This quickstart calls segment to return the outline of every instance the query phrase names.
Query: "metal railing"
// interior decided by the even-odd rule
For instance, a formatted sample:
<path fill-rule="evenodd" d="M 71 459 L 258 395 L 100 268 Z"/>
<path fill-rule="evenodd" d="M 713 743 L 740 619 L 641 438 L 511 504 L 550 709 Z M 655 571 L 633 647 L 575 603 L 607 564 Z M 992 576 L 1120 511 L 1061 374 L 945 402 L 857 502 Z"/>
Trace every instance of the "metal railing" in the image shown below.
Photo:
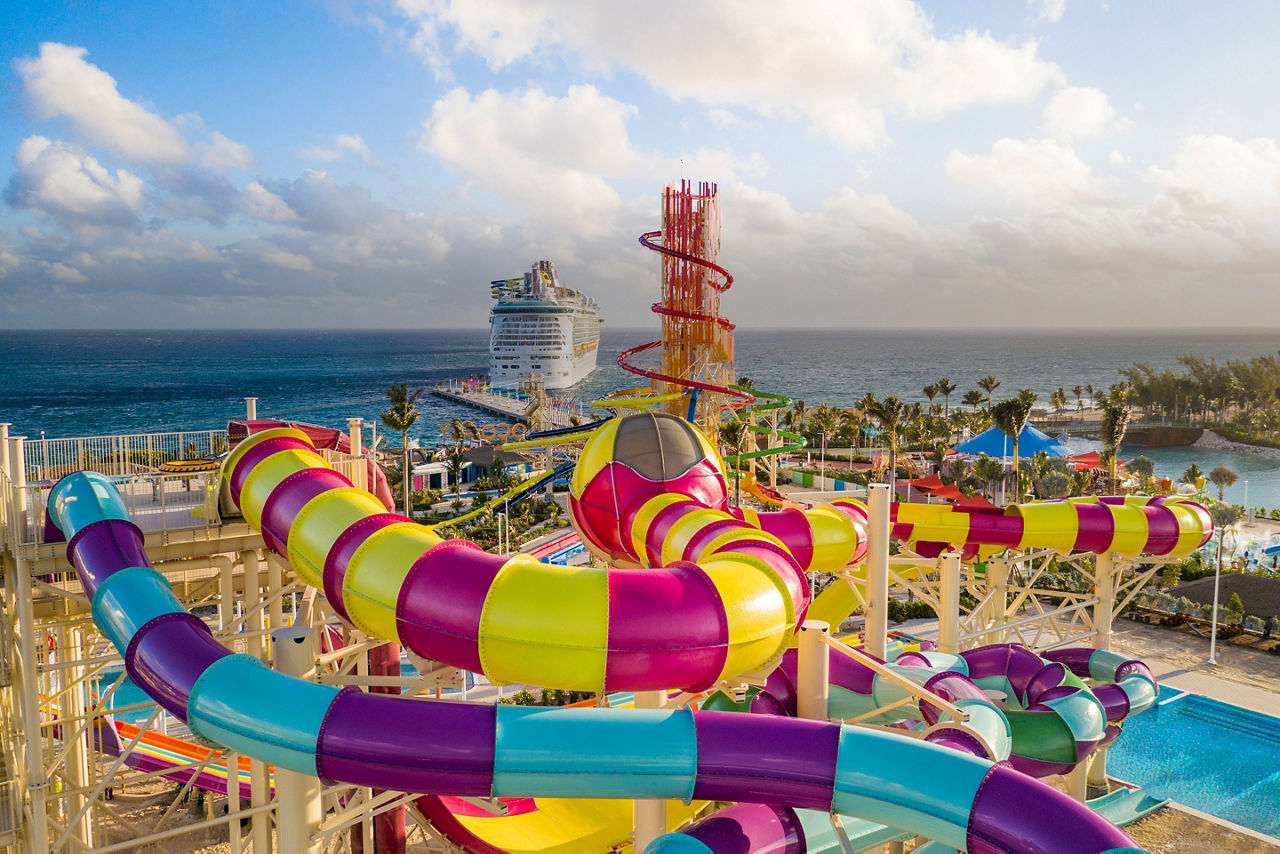
<path fill-rule="evenodd" d="M 148 473 L 165 462 L 182 459 L 197 459 L 213 457 L 227 450 L 227 435 L 225 430 L 177 432 L 49 439 L 28 439 L 25 443 L 25 470 L 28 481 L 55 481 L 75 471 L 89 470 L 112 476 L 124 476 Z"/>
<path fill-rule="evenodd" d="M 219 472 L 211 472 L 192 475 L 146 474 L 127 476 L 116 475 L 112 478 L 134 523 L 145 533 L 212 528 L 221 524 L 218 503 Z M 52 488 L 51 482 L 29 483 L 22 491 L 25 518 L 10 526 L 18 545 L 41 544 L 46 541 L 44 528 L 48 501 Z"/>

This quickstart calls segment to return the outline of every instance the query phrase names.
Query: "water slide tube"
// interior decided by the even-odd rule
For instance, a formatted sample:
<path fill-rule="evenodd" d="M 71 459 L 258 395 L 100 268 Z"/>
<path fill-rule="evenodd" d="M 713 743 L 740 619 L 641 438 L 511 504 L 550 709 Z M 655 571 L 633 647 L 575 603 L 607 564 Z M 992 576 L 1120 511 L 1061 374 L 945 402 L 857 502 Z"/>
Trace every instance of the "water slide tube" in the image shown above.
<path fill-rule="evenodd" d="M 122 652 L 133 681 L 205 739 L 327 781 L 453 795 L 716 799 L 783 804 L 858 815 L 976 851 L 1059 851 L 1064 838 L 1081 851 L 1110 851 L 1130 844 L 1126 836 L 1082 807 L 1002 765 L 913 739 L 820 722 L 711 712 L 573 709 L 467 706 L 334 689 L 281 676 L 218 645 L 202 621 L 182 611 L 163 577 L 148 567 L 139 532 L 107 477 L 81 472 L 58 483 L 50 498 L 50 519 L 69 537 L 68 554 L 92 600 L 95 619 Z M 316 563 L 297 560 L 320 546 L 329 589 L 340 570 L 339 603 L 382 637 L 435 628 L 396 612 L 396 603 L 418 607 L 410 593 L 449 603 L 445 616 L 476 617 L 465 603 L 490 586 L 508 590 L 503 570 L 484 578 L 485 554 L 463 543 L 444 543 L 398 517 L 387 519 L 371 496 L 343 484 L 295 430 L 256 435 L 235 450 L 224 469 L 242 510 L 273 548 L 283 548 L 303 575 L 315 578 Z M 683 592 L 715 591 L 723 606 L 726 643 L 692 647 L 690 667 L 662 648 L 652 656 L 653 670 L 687 676 L 709 669 L 730 672 L 776 642 L 772 631 L 744 638 L 734 633 L 763 612 L 770 627 L 789 584 L 770 573 L 768 540 L 746 537 L 741 557 L 729 559 L 710 547 L 703 565 L 679 564 L 654 588 L 614 578 L 662 579 L 651 570 L 618 573 L 543 567 L 552 594 L 521 584 L 521 615 L 542 624 L 541 632 L 513 623 L 495 625 L 482 610 L 479 642 L 457 645 L 528 682 L 556 685 L 555 675 L 572 663 L 594 671 L 594 677 L 647 684 L 642 668 L 624 643 L 617 649 L 626 667 L 612 667 L 613 637 L 599 654 L 584 654 L 582 633 L 600 629 L 571 574 L 624 598 L 625 628 L 669 631 L 689 627 Z M 1026 803 L 1053 804 L 1047 813 L 1070 819 L 1072 832 L 1025 809 Z M 428 592 L 421 580 L 433 566 L 436 574 Z M 722 517 L 710 541 L 723 540 Z M 724 584 L 735 572 L 746 581 Z"/>
<path fill-rule="evenodd" d="M 228 440 L 234 445 L 256 432 L 283 427 L 290 427 L 304 432 L 317 448 L 331 449 L 344 454 L 352 454 L 350 435 L 336 429 L 301 422 L 281 421 L 270 419 L 234 420 L 227 423 Z M 360 450 L 366 454 L 367 473 L 370 490 L 388 510 L 394 510 L 395 500 L 385 474 L 365 447 Z"/>
<path fill-rule="evenodd" d="M 1151 707 L 1157 693 L 1157 685 L 1147 665 L 1110 651 L 1079 648 L 1055 650 L 1042 657 L 1018 645 L 998 644 L 973 649 L 954 655 L 931 651 L 905 651 L 888 664 L 888 668 L 937 692 L 960 706 L 978 705 L 969 712 L 991 745 L 1009 745 L 991 758 L 1010 759 L 1017 769 L 1036 777 L 1065 773 L 1099 746 L 1114 739 L 1124 718 Z M 902 688 L 864 665 L 832 649 L 829 663 L 830 681 L 829 708 L 832 719 L 852 719 L 909 698 Z M 790 649 L 763 687 L 752 692 L 748 704 L 750 711 L 777 714 L 795 714 L 796 656 Z M 929 725 L 938 724 L 937 710 L 910 702 L 895 708 L 873 722 L 888 723 L 905 720 L 922 720 Z M 1002 709 L 986 698 L 985 691 L 997 691 L 1007 698 Z M 994 713 L 1000 725 L 983 723 Z M 1088 688 L 1081 679 L 1092 678 L 1097 684 Z M 964 684 L 973 685 L 977 698 L 963 688 Z M 711 704 L 722 708 L 723 699 Z"/>

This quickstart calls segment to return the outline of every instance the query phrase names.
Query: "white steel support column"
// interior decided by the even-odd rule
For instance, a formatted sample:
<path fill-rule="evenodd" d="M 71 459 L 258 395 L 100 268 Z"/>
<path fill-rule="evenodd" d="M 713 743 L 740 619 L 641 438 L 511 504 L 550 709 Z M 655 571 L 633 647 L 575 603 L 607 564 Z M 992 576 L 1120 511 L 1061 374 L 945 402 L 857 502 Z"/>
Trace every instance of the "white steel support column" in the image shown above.
<path fill-rule="evenodd" d="M 1083 803 L 1087 800 L 1087 782 L 1089 767 L 1089 762 L 1087 758 L 1077 764 L 1065 777 L 1067 794 L 1073 798 Z"/>
<path fill-rule="evenodd" d="M 324 817 L 319 778 L 277 767 L 275 773 L 278 846 L 280 851 L 303 854 L 320 854 L 324 848 L 323 842 L 312 841 Z M 316 655 L 314 646 L 315 634 L 311 628 L 300 625 L 276 628 L 272 633 L 273 665 L 277 671 L 304 679 L 314 668 Z"/>
<path fill-rule="evenodd" d="M 1098 554 L 1096 559 L 1095 580 L 1095 591 L 1097 599 L 1094 609 L 1094 627 L 1095 631 L 1094 648 L 1109 648 L 1111 639 L 1115 598 L 1115 579 L 1116 571 L 1114 554 L 1109 552 L 1104 554 Z"/>
<path fill-rule="evenodd" d="M 248 654 L 263 659 L 265 645 L 263 637 L 264 619 L 262 604 L 262 562 L 257 550 L 251 549 L 240 552 L 243 566 L 244 594 Z M 270 800 L 270 782 L 266 763 L 256 759 L 250 759 L 251 785 L 251 806 L 256 807 L 266 805 Z M 271 854 L 271 817 L 269 812 L 255 812 L 251 819 L 253 848 L 255 854 Z"/>
<path fill-rule="evenodd" d="M 938 647 L 941 652 L 955 654 L 959 653 L 959 617 L 961 582 L 961 567 L 960 552 L 951 549 L 938 558 L 940 573 Z"/>
<path fill-rule="evenodd" d="M 28 735 L 25 741 L 26 791 L 31 814 L 30 838 L 34 854 L 42 854 L 49 850 L 49 828 L 47 814 L 47 797 L 49 782 L 45 777 L 43 751 L 45 740 L 41 736 L 41 717 L 39 707 L 39 676 L 38 647 L 44 639 L 36 637 L 37 629 L 33 609 L 33 584 L 27 562 L 15 555 L 12 565 L 17 627 L 19 632 L 18 647 L 22 668 L 20 676 L 20 711 L 22 728 Z M 14 491 L 7 521 L 21 535 L 25 535 L 20 509 L 25 487 L 25 466 L 22 437 L 8 437 L 8 472 Z"/>
<path fill-rule="evenodd" d="M 797 659 L 797 716 L 801 718 L 824 721 L 828 719 L 829 674 L 829 651 L 824 639 L 830 632 L 830 624 L 817 620 L 807 620 L 802 623 L 798 640 Z"/>
<path fill-rule="evenodd" d="M 246 416 L 247 420 L 253 420 L 257 419 L 257 397 L 245 397 L 244 399 L 246 406 Z"/>
<path fill-rule="evenodd" d="M 354 457 L 359 457 L 363 456 L 361 450 L 363 446 L 362 437 L 362 431 L 363 419 L 359 418 L 347 418 L 350 443 L 350 455 Z"/>
<path fill-rule="evenodd" d="M 987 636 L 986 643 L 993 644 L 1005 642 L 1004 624 L 1006 623 L 1008 602 L 1008 578 L 1010 570 L 1010 562 L 1003 558 L 994 558 L 987 562 L 987 590 L 993 594 L 988 601 L 987 626 L 989 630 Z"/>
<path fill-rule="evenodd" d="M 68 805 L 69 815 L 79 815 L 77 837 L 88 849 L 94 848 L 94 827 L 92 811 L 84 808 L 86 799 L 82 791 L 90 786 L 90 748 L 93 731 L 92 727 L 86 727 L 86 731 L 73 739 L 67 759 L 68 776 L 71 787 L 82 792 L 70 797 Z M 82 663 L 63 670 L 63 684 L 68 688 L 62 695 L 68 721 L 63 730 L 64 738 L 76 729 L 76 718 L 90 716 L 90 707 L 86 681 L 86 666 Z M 74 628 L 60 631 L 61 650 L 65 661 L 83 662 L 85 658 L 82 629 Z"/>
<path fill-rule="evenodd" d="M 282 580 L 282 558 L 272 552 L 266 552 L 267 583 L 264 595 L 271 600 L 268 610 L 268 626 L 271 631 L 268 656 L 274 658 L 275 654 L 275 631 L 286 625 L 283 615 L 283 598 L 280 594 L 283 585 Z"/>
<path fill-rule="evenodd" d="M 26 537 L 27 505 L 24 436 L 14 437 L 10 436 L 9 441 L 9 473 L 14 492 L 14 501 L 8 521 L 12 529 L 16 532 L 20 539 Z"/>
<path fill-rule="evenodd" d="M 641 853 L 656 838 L 666 832 L 666 803 L 662 800 L 633 800 L 634 841 L 633 850 Z M 635 709 L 659 709 L 666 698 L 663 691 L 636 691 L 634 697 Z"/>
<path fill-rule="evenodd" d="M 29 734 L 25 741 L 25 756 L 27 795 L 31 813 L 31 824 L 29 836 L 34 854 L 49 851 L 49 830 L 47 820 L 47 796 L 49 781 L 45 779 L 39 706 L 39 688 L 36 628 L 32 605 L 33 587 L 27 563 L 20 559 L 14 559 L 14 583 L 19 635 L 18 646 L 21 663 L 19 704 L 22 730 Z"/>
<path fill-rule="evenodd" d="M 890 513 L 890 497 L 888 484 L 870 484 L 869 491 L 868 551 L 866 561 L 865 650 L 882 661 L 886 656 L 888 621 L 887 605 L 888 591 Z"/>
<path fill-rule="evenodd" d="M 0 484 L 7 479 L 11 482 L 9 459 L 9 429 L 11 425 L 7 423 L 0 423 Z M 0 494 L 0 528 L 4 528 L 8 518 L 9 504 L 9 496 Z"/>
<path fill-rule="evenodd" d="M 228 560 L 219 566 L 219 599 L 218 610 L 220 622 L 220 628 L 223 632 L 230 633 L 235 622 L 234 562 Z"/>

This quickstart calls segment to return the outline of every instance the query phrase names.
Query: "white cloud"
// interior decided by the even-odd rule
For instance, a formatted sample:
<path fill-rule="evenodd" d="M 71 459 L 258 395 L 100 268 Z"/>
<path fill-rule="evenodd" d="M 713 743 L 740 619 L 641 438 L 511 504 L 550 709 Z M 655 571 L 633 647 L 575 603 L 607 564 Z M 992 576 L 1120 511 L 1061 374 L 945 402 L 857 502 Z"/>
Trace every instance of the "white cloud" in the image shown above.
<path fill-rule="evenodd" d="M 1108 157 L 1110 163 L 1115 166 L 1125 166 L 1130 162 L 1129 157 L 1122 152 L 1116 149 L 1112 149 L 1109 154 Z"/>
<path fill-rule="evenodd" d="M 562 99 L 535 88 L 506 95 L 490 89 L 473 97 L 461 88 L 453 90 L 435 104 L 418 146 L 463 175 L 470 187 L 493 193 L 527 211 L 538 221 L 594 232 L 606 230 L 622 202 L 606 178 L 633 175 L 644 160 L 632 149 L 625 125 L 636 109 L 603 95 L 590 85 L 571 87 Z"/>
<path fill-rule="evenodd" d="M 335 137 L 332 146 L 315 146 L 304 148 L 298 153 L 305 158 L 321 160 L 327 162 L 336 161 L 346 153 L 350 152 L 367 164 L 377 166 L 377 162 L 374 158 L 370 149 L 359 134 L 342 134 Z"/>
<path fill-rule="evenodd" d="M 1069 147 L 1052 140 L 1015 140 L 1005 138 L 994 143 L 990 155 L 966 155 L 953 150 L 946 159 L 946 171 L 951 178 L 981 192 L 996 193 L 1007 197 L 1019 205 L 1039 209 L 1101 202 L 1104 198 L 1103 188 L 1088 166 Z"/>
<path fill-rule="evenodd" d="M 19 232 L 29 239 L 35 241 L 42 241 L 48 236 L 38 226 L 31 224 L 24 224 L 19 228 Z"/>
<path fill-rule="evenodd" d="M 589 71 L 604 73 L 615 67 L 633 72 L 670 97 L 691 99 L 713 107 L 746 109 L 770 118 L 801 117 L 848 147 L 863 147 L 884 142 L 887 113 L 933 118 L 970 105 L 1030 101 L 1048 84 L 1063 79 L 1058 67 L 1039 58 L 1034 40 L 1011 45 L 972 30 L 948 37 L 937 37 L 929 18 L 917 5 L 901 0 L 871 0 L 857 4 L 838 0 L 814 0 L 800 13 L 785 13 L 771 0 L 736 2 L 724 0 L 660 9 L 640 4 L 580 3 L 569 0 L 497 0 L 450 4 L 435 0 L 400 0 L 399 7 L 413 29 L 412 42 L 434 67 L 445 68 L 452 57 L 440 47 L 446 40 L 480 56 L 495 69 L 550 55 L 577 61 Z"/>
<path fill-rule="evenodd" d="M 1051 97 L 1043 113 L 1045 127 L 1056 137 L 1065 140 L 1095 137 L 1109 130 L 1125 130 L 1129 121 L 1120 118 L 1103 91 L 1092 87 L 1068 87 L 1059 90 Z"/>
<path fill-rule="evenodd" d="M 1037 20 L 1049 23 L 1058 23 L 1064 15 L 1067 0 L 1027 0 L 1027 7 L 1037 11 Z"/>
<path fill-rule="evenodd" d="M 62 262 L 56 262 L 48 265 L 47 270 L 49 276 L 54 279 L 61 282 L 71 284 L 80 284 L 88 281 L 87 277 L 79 270 Z"/>
<path fill-rule="evenodd" d="M 310 271 L 314 269 L 314 265 L 310 259 L 304 256 L 280 250 L 263 253 L 260 257 L 263 262 L 283 269 L 299 271 Z"/>
<path fill-rule="evenodd" d="M 227 260 L 215 248 L 200 240 L 190 240 L 181 250 L 181 257 L 188 260 L 210 263 L 223 263 Z"/>
<path fill-rule="evenodd" d="M 72 145 L 38 136 L 30 136 L 19 144 L 14 155 L 15 170 L 5 190 L 5 199 L 12 206 L 43 211 L 70 229 L 105 227 L 136 227 L 143 198 L 143 180 L 122 168 L 113 175 L 95 159 Z"/>
<path fill-rule="evenodd" d="M 41 44 L 39 57 L 19 60 L 15 63 L 27 97 L 37 114 L 44 118 L 64 115 L 84 139 L 133 160 L 151 163 L 172 163 L 189 161 L 192 155 L 190 145 L 173 125 L 120 94 L 113 77 L 85 60 L 85 48 L 49 42 Z"/>
<path fill-rule="evenodd" d="M 219 132 L 213 131 L 207 141 L 196 145 L 196 149 L 201 164 L 208 168 L 220 171 L 251 168 L 256 162 L 250 147 L 229 139 Z"/>
<path fill-rule="evenodd" d="M 734 126 L 740 125 L 742 121 L 740 117 L 731 111 L 723 108 L 713 108 L 708 111 L 708 118 L 714 127 L 722 130 Z"/>
<path fill-rule="evenodd" d="M 266 221 L 278 223 L 295 221 L 298 217 L 296 212 L 292 210 L 286 202 L 255 179 L 246 186 L 240 197 L 239 208 L 246 215 Z"/>
<path fill-rule="evenodd" d="M 1147 173 L 1147 179 L 1156 184 L 1184 210 L 1203 216 L 1224 216 L 1246 220 L 1258 225 L 1260 220 L 1275 221 L 1280 213 L 1280 148 L 1273 139 L 1255 139 L 1243 142 L 1219 135 L 1194 135 L 1182 139 L 1169 168 L 1152 167 Z"/>

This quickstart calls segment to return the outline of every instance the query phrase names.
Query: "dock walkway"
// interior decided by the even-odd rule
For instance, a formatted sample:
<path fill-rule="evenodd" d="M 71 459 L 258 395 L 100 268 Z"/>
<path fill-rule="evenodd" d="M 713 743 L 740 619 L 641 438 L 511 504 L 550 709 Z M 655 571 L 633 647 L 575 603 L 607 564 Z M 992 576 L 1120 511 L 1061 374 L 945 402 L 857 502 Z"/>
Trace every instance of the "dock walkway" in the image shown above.
<path fill-rule="evenodd" d="M 462 383 L 452 383 L 431 388 L 431 393 L 436 396 L 472 407 L 500 417 L 512 423 L 528 424 L 531 401 L 528 395 L 523 395 L 516 392 Z M 592 419 L 582 417 L 580 404 L 576 406 L 570 402 L 551 398 L 542 417 L 557 427 L 571 426 L 571 416 L 577 416 L 584 422 Z"/>

